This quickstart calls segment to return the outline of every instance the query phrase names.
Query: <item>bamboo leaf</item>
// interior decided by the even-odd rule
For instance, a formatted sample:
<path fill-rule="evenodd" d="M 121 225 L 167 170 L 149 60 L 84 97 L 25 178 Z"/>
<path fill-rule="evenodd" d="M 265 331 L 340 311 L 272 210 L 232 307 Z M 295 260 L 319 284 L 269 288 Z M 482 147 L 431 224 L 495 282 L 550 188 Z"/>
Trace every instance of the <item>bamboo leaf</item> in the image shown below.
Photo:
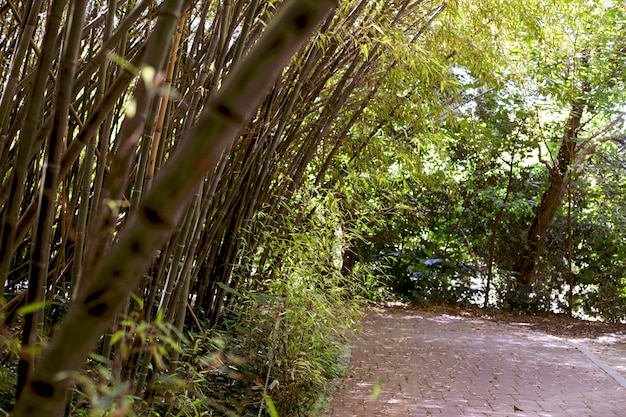
<path fill-rule="evenodd" d="M 24 306 L 18 309 L 17 314 L 19 315 L 23 315 L 30 314 L 43 309 L 46 304 L 45 300 L 40 302 L 32 303 Z"/>
<path fill-rule="evenodd" d="M 123 57 L 113 52 L 112 52 L 110 53 L 109 54 L 109 59 L 113 62 L 120 66 L 122 68 L 134 75 L 138 75 L 140 70 L 136 67 L 130 62 Z"/>
<path fill-rule="evenodd" d="M 113 345 L 115 344 L 123 338 L 126 332 L 122 329 L 117 331 L 113 334 L 113 335 L 111 339 L 111 344 Z"/>
<path fill-rule="evenodd" d="M 279 415 L 275 406 L 272 400 L 268 395 L 264 395 L 264 398 L 267 409 L 268 414 L 272 417 L 279 417 Z"/>
<path fill-rule="evenodd" d="M 225 284 L 221 282 L 217 282 L 218 286 L 228 293 L 240 296 L 241 294 L 236 290 Z"/>
<path fill-rule="evenodd" d="M 144 308 L 144 301 L 139 296 L 134 293 L 132 295 L 133 300 L 138 304 L 138 307 L 140 310 Z"/>

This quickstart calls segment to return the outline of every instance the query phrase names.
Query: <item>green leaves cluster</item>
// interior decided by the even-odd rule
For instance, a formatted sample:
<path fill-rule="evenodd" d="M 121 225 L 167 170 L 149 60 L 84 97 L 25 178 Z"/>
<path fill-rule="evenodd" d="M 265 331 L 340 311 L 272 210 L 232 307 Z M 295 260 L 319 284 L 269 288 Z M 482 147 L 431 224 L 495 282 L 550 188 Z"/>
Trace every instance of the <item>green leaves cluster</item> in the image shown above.
<path fill-rule="evenodd" d="M 569 302 L 581 314 L 599 315 L 614 321 L 618 307 L 622 305 L 619 271 L 612 266 L 621 251 L 617 233 L 602 243 L 612 248 L 602 255 L 583 242 L 590 238 L 581 231 L 588 227 L 600 236 L 606 236 L 605 224 L 611 224 L 611 230 L 624 231 L 618 212 L 624 186 L 618 178 L 623 167 L 618 155 L 624 150 L 623 102 L 625 97 L 623 31 L 625 11 L 622 2 L 542 1 L 529 3 L 474 1 L 447 3 L 417 43 L 401 42 L 399 36 L 385 58 L 397 57 L 386 82 L 350 133 L 355 140 L 365 142 L 357 155 L 349 148 L 338 158 L 345 173 L 339 188 L 345 196 L 345 206 L 360 237 L 361 259 L 366 261 L 385 253 L 419 253 L 418 258 L 442 258 L 470 264 L 475 268 L 473 283 L 484 288 L 488 274 L 494 281 L 487 303 L 501 303 L 516 277 L 511 271 L 525 243 L 525 235 L 548 184 L 550 172 L 558 167 L 556 159 L 573 100 L 584 99 L 586 106 L 575 149 L 579 153 L 570 170 L 571 190 L 556 216 L 536 273 L 538 299 L 543 299 L 541 308 L 551 309 L 551 300 L 567 311 Z M 594 275 L 591 270 L 600 265 L 614 272 Z M 601 294 L 606 303 L 602 309 L 590 294 Z M 599 185 L 612 193 L 592 193 Z M 597 256 L 594 262 L 582 261 L 588 254 Z M 578 295 L 566 300 L 570 288 Z M 569 253 L 574 259 L 573 266 L 568 264 Z M 430 287 L 426 281 L 414 285 Z M 570 234 L 573 246 L 567 249 Z"/>

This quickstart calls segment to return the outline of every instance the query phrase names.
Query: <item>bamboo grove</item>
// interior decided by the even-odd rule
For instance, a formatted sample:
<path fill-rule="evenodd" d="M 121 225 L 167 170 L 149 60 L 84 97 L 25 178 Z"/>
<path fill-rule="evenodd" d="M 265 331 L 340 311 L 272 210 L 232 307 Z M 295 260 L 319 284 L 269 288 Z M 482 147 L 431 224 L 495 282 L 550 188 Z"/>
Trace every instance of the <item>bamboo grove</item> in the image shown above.
<path fill-rule="evenodd" d="M 128 392 L 143 397 L 164 367 L 154 367 L 155 355 L 132 333 L 117 338 L 125 316 L 147 323 L 156 319 L 179 332 L 187 325 L 202 328 L 216 326 L 225 307 L 237 302 L 237 287 L 254 288 L 275 277 L 281 266 L 281 256 L 271 250 L 268 239 L 289 238 L 285 226 L 294 220 L 288 203 L 310 174 L 310 163 L 317 160 L 316 183 L 321 183 L 338 150 L 372 98 L 392 61 L 381 62 L 383 45 L 370 41 L 391 27 L 400 37 L 417 42 L 443 5 L 429 1 L 348 2 L 324 22 L 311 41 L 301 48 L 268 89 L 269 93 L 251 117 L 234 117 L 237 141 L 209 141 L 217 121 L 205 118 L 216 100 L 237 100 L 249 107 L 249 97 L 236 98 L 237 84 L 225 93 L 227 77 L 261 40 L 278 6 L 278 2 L 244 1 L 157 2 L 71 1 L 5 2 L 0 8 L 3 93 L 0 105 L 2 234 L 0 269 L 4 284 L 2 319 L 5 330 L 20 324 L 21 355 L 16 387 L 22 398 L 15 415 L 26 415 L 39 408 L 55 415 L 65 398 L 55 379 L 56 372 L 78 370 L 96 342 L 101 325 L 108 329 L 97 350 L 100 357 L 112 359 L 112 372 L 130 385 Z M 204 138 L 210 144 L 198 147 L 191 159 L 166 164 L 176 150 L 189 145 L 189 137 Z M 155 252 L 123 240 L 138 227 L 134 218 L 148 218 L 141 237 Z M 246 83 L 258 83 L 258 95 L 263 94 L 262 72 Z M 118 282 L 120 264 L 132 274 Z M 176 350 L 166 360 L 174 367 L 179 357 Z M 53 342 L 40 361 L 40 351 L 51 337 Z M 40 380 L 26 383 L 34 368 Z M 115 309 L 99 298 L 114 297 Z M 301 221 L 307 213 L 298 212 L 294 221 Z M 40 398 L 52 398 L 50 408 Z M 169 206 L 167 215 L 156 211 Z M 121 347 L 130 344 L 129 355 Z"/>

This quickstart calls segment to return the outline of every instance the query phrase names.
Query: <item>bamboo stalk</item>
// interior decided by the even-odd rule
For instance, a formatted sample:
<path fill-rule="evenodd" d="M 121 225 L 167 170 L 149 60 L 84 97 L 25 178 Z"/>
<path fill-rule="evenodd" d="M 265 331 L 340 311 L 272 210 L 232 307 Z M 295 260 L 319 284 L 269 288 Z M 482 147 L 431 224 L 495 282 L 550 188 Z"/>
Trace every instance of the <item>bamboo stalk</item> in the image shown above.
<path fill-rule="evenodd" d="M 154 176 L 157 157 L 157 152 L 159 147 L 164 124 L 166 112 L 170 98 L 173 80 L 174 68 L 175 70 L 178 54 L 178 50 L 181 40 L 184 26 L 188 17 L 188 13 L 184 13 L 179 22 L 175 38 L 172 44 L 166 75 L 164 86 L 163 84 L 164 93 L 161 100 L 153 137 L 149 154 L 145 188 L 146 190 L 150 189 L 151 183 Z"/>
<path fill-rule="evenodd" d="M 48 143 L 48 150 L 42 175 L 37 226 L 34 231 L 34 240 L 29 277 L 27 303 L 43 303 L 47 286 L 47 279 L 50 256 L 50 241 L 56 211 L 57 191 L 59 180 L 59 164 L 67 131 L 71 94 L 79 49 L 80 36 L 88 0 L 76 0 L 70 8 L 67 35 L 64 41 L 62 58 L 60 63 L 59 74 L 56 85 L 53 111 L 54 117 L 53 128 Z M 31 313 L 25 315 L 22 343 L 26 351 L 33 351 L 37 344 L 36 335 L 39 328 L 43 326 L 43 304 L 42 307 Z M 34 365 L 34 356 L 21 359 L 18 365 L 18 375 L 17 398 L 26 380 L 30 367 Z"/>
<path fill-rule="evenodd" d="M 35 0 L 32 4 L 25 20 L 24 28 L 22 29 L 20 37 L 15 48 L 15 51 L 11 59 L 10 68 L 8 72 L 7 82 L 5 83 L 2 94 L 0 97 L 0 135 L 4 134 L 8 130 L 6 127 L 11 111 L 11 104 L 13 101 L 19 79 L 19 72 L 24 64 L 24 60 L 27 50 L 31 43 L 33 34 L 37 26 L 37 22 L 42 5 L 43 0 Z M 0 149 L 5 148 L 4 143 L 0 142 Z"/>
<path fill-rule="evenodd" d="M 72 284 L 71 282 L 72 299 L 77 298 L 83 272 L 83 256 L 85 244 L 85 238 L 89 211 L 93 207 L 90 203 L 89 196 L 91 192 L 92 180 L 92 174 L 96 152 L 96 143 L 95 138 L 92 138 L 87 145 L 87 150 L 84 162 L 83 176 L 80 194 L 80 205 L 76 228 L 76 239 L 74 248 L 74 261 L 72 271 Z M 102 101 L 104 96 L 107 82 L 107 72 L 108 64 L 102 61 L 99 68 L 97 92 L 95 102 L 96 105 Z M 105 21 L 103 36 L 104 44 L 109 39 L 114 21 L 115 14 L 111 11 L 115 10 L 116 0 L 109 0 L 108 9 Z M 93 201 L 98 201 L 95 197 Z"/>

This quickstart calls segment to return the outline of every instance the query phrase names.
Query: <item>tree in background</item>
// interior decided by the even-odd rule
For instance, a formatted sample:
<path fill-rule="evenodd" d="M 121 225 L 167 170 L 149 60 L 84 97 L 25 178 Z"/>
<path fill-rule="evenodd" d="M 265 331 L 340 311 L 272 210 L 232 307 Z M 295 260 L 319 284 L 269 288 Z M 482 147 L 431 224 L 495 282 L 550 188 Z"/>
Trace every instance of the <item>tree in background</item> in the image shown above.
<path fill-rule="evenodd" d="M 550 146 L 548 159 L 541 160 L 548 169 L 547 187 L 541 197 L 527 234 L 526 242 L 512 270 L 517 274 L 516 281 L 523 285 L 530 285 L 534 280 L 535 269 L 546 234 L 560 207 L 573 177 L 582 169 L 589 154 L 594 151 L 598 143 L 610 140 L 620 141 L 619 134 L 615 135 L 623 110 L 618 103 L 624 87 L 615 82 L 624 77 L 623 7 L 619 3 L 596 5 L 574 3 L 566 5 L 575 12 L 566 16 L 553 30 L 551 38 L 537 46 L 542 51 L 532 50 L 543 61 L 537 63 L 539 70 L 536 74 L 539 94 L 543 95 L 556 106 L 568 108 L 568 115 L 562 123 L 562 132 L 558 150 L 546 139 Z M 548 56 L 545 47 L 557 52 Z M 591 31 L 593 27 L 601 28 L 598 32 Z M 548 131 L 548 135 L 553 137 L 558 135 Z"/>

